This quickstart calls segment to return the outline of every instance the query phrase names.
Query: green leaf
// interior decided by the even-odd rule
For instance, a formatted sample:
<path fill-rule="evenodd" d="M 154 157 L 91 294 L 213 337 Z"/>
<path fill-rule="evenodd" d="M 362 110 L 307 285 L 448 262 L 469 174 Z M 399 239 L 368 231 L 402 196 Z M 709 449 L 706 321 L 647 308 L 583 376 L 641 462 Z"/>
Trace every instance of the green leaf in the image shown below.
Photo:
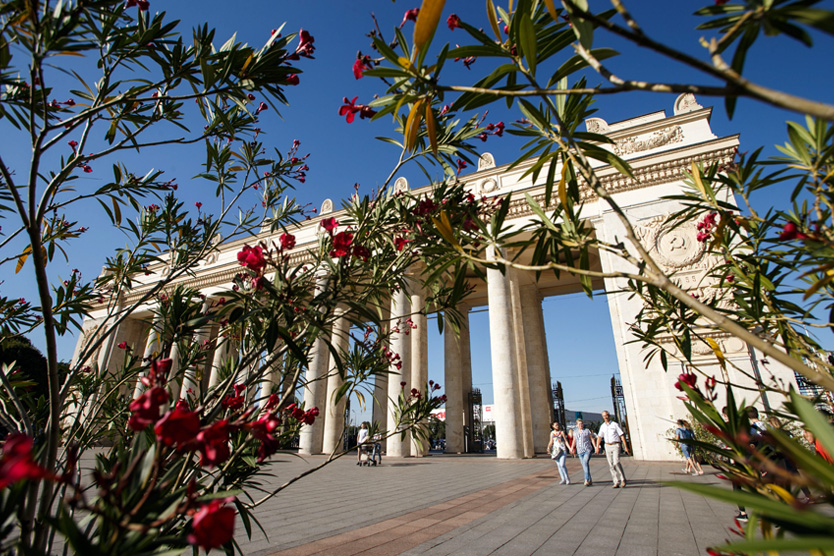
<path fill-rule="evenodd" d="M 834 530 L 834 519 L 811 510 L 800 511 L 784 502 L 771 499 L 759 494 L 754 494 L 743 491 L 734 491 L 722 486 L 717 486 L 701 484 L 680 482 L 670 482 L 665 484 L 711 498 L 724 501 L 730 504 L 742 506 L 770 519 L 778 520 L 806 527 L 827 531 Z"/>
<path fill-rule="evenodd" d="M 520 17 L 519 43 L 531 74 L 535 75 L 536 67 L 536 51 L 537 47 L 536 32 L 529 11 L 525 11 L 516 17 Z"/>
<path fill-rule="evenodd" d="M 529 193 L 525 193 L 525 197 L 530 207 L 534 212 L 542 221 L 548 228 L 555 232 L 559 232 L 557 228 L 553 223 L 546 215 L 540 206 L 535 200 Z"/>
<path fill-rule="evenodd" d="M 801 23 L 808 25 L 830 35 L 834 35 L 834 12 L 827 10 L 823 10 L 805 7 L 800 5 L 794 5 L 782 9 L 781 12 Z"/>
<path fill-rule="evenodd" d="M 814 406 L 795 391 L 791 389 L 790 396 L 795 410 L 806 426 L 814 435 L 816 439 L 820 442 L 829 454 L 834 454 L 834 430 L 828 421 Z"/>
<path fill-rule="evenodd" d="M 830 550 L 834 549 L 834 537 L 803 537 L 801 538 L 782 538 L 758 539 L 734 543 L 718 547 L 722 552 L 727 551 L 734 553 L 755 553 L 762 552 L 771 553 L 820 550 Z"/>
<path fill-rule="evenodd" d="M 595 159 L 609 164 L 623 174 L 634 179 L 633 173 L 628 163 L 612 152 L 591 143 L 579 142 L 576 145 L 588 156 Z"/>

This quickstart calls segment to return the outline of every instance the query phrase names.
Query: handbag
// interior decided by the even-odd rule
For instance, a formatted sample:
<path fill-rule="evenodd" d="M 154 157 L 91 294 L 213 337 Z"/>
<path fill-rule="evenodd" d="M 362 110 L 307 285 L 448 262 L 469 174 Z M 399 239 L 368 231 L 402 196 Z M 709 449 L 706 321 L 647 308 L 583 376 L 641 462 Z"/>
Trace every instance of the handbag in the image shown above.
<path fill-rule="evenodd" d="M 565 450 L 565 445 L 561 438 L 558 437 L 554 439 L 552 448 L 551 457 L 553 460 L 558 459 Z"/>

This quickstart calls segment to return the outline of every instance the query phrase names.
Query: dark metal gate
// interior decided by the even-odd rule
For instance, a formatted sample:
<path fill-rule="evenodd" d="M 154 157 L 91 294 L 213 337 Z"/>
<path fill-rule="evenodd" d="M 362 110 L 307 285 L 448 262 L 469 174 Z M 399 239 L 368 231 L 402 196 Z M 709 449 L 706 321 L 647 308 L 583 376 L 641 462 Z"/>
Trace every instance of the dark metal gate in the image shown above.
<path fill-rule="evenodd" d="M 619 381 L 616 376 L 612 376 L 611 381 L 611 387 L 612 401 L 614 408 L 615 420 L 619 423 L 625 434 L 626 442 L 628 446 L 629 452 L 631 452 L 631 448 L 630 433 L 627 418 L 626 405 L 625 405 L 623 389 Z"/>
<path fill-rule="evenodd" d="M 483 453 L 484 448 L 483 444 L 482 409 L 482 397 L 480 389 L 475 388 L 468 394 L 467 415 L 466 425 L 464 428 L 465 453 Z"/>
<path fill-rule="evenodd" d="M 561 427 L 566 427 L 566 414 L 563 391 L 561 383 L 558 380 L 557 383 L 553 385 L 551 391 L 553 408 L 552 417 L 552 421 L 559 422 Z"/>

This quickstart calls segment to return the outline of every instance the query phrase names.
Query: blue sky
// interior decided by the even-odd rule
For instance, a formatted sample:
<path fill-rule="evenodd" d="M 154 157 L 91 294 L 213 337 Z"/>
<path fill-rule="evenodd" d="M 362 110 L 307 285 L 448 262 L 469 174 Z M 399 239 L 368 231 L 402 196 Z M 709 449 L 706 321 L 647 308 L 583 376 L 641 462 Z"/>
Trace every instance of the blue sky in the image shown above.
<path fill-rule="evenodd" d="M 260 116 L 268 144 L 285 152 L 295 138 L 301 141 L 301 153 L 311 153 L 307 181 L 294 192 L 299 202 L 319 206 L 324 198 L 343 199 L 352 193 L 355 182 L 365 194 L 382 183 L 399 155 L 395 148 L 375 140 L 375 136 L 393 136 L 391 120 L 345 122 L 337 113 L 343 97 L 358 96 L 363 104 L 385 91 L 379 82 L 368 78 L 357 81 L 350 70 L 358 50 L 371 54 L 366 33 L 374 26 L 370 14 L 374 12 L 387 39 L 408 8 L 418 7 L 419 2 L 376 0 L 294 2 L 254 0 L 231 3 L 214 0 L 151 1 L 151 11 L 167 10 L 169 15 L 182 20 L 181 30 L 188 39 L 192 27 L 206 22 L 217 29 L 217 46 L 237 32 L 237 40 L 259 46 L 285 21 L 285 34 L 304 28 L 315 37 L 316 59 L 301 61 L 301 85 L 287 92 L 291 106 L 283 109 L 280 117 L 271 109 Z M 552 378 L 562 380 L 568 408 L 595 412 L 611 408 L 608 383 L 617 366 L 606 301 L 602 295 L 589 300 L 580 294 L 544 300 Z M 807 49 L 782 36 L 758 43 L 748 59 L 749 76 L 765 85 L 832 102 L 831 38 L 814 34 L 818 46 L 809 57 Z M 784 142 L 785 119 L 796 117 L 756 102 L 741 100 L 733 121 L 728 120 L 721 101 L 700 96 L 699 103 L 714 106 L 712 129 L 719 136 L 741 133 L 742 151 L 764 145 L 766 154 L 777 154 L 772 145 Z M 649 35 L 706 59 L 697 39 L 710 33 L 693 29 L 700 22 L 690 14 L 711 1 L 640 2 L 628 6 Z M 91 231 L 69 248 L 71 263 L 56 259 L 50 270 L 53 276 L 67 277 L 71 268 L 79 268 L 88 279 L 99 273 L 106 254 L 126 240 L 111 230 L 103 213 L 93 203 L 73 214 Z M 200 147 L 188 149 L 156 149 L 125 158 L 140 174 L 157 167 L 179 182 L 179 193 L 187 205 L 212 202 L 213 185 L 191 178 L 202 170 Z M 604 34 L 598 34 L 594 46 L 611 46 L 624 54 L 606 63 L 622 77 L 655 81 L 686 82 L 694 72 Z M 634 93 L 599 97 L 596 116 L 612 122 L 663 109 L 670 113 L 675 95 Z M 472 337 L 480 340 L 473 347 L 473 382 L 484 391 L 485 404 L 491 402 L 491 384 L 488 339 L 487 313 L 472 314 Z M 15 277 L 12 265 L 0 267 L 3 295 L 35 299 L 31 264 Z M 3 158 L 14 161 L 18 174 L 25 174 L 26 142 L 0 120 L 0 130 L 4 133 Z M 487 26 L 483 1 L 448 1 L 442 19 L 452 12 L 476 26 Z M 491 137 L 483 148 L 493 154 L 499 165 L 514 161 L 520 145 L 505 134 L 504 138 Z M 436 333 L 436 325 L 430 321 L 430 377 L 443 384 L 442 339 Z M 479 59 L 468 72 L 459 63 L 447 77 L 459 84 L 472 84 L 489 62 Z M 450 31 L 442 24 L 434 41 L 435 52 L 445 42 L 466 41 L 461 30 Z M 756 202 L 758 207 L 786 206 L 789 191 L 773 191 Z M 103 164 L 81 178 L 92 186 L 105 182 L 108 164 Z M 401 172 L 415 188 L 427 182 L 415 166 Z M 59 343 L 59 357 L 70 359 L 75 338 L 65 337 Z M 487 121 L 512 120 L 520 117 L 492 107 Z M 42 349 L 42 337 L 33 333 L 32 340 Z M 697 75 L 695 83 L 712 83 L 709 79 Z M 591 76 L 590 84 L 600 83 L 600 77 Z M 609 5 L 598 1 L 591 4 L 597 8 Z M 830 333 L 821 339 L 831 345 Z M 404 26 L 408 37 L 413 23 Z"/>

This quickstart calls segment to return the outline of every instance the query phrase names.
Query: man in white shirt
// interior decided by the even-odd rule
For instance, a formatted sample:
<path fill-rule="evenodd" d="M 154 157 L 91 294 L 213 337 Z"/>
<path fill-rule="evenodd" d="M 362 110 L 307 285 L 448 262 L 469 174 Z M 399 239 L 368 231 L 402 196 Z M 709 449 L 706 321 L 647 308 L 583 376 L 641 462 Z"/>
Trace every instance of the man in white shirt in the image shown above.
<path fill-rule="evenodd" d="M 624 437 L 624 433 L 618 424 L 610 420 L 610 415 L 607 411 L 603 411 L 602 415 L 604 422 L 600 427 L 598 436 L 595 443 L 596 449 L 596 453 L 599 454 L 599 447 L 600 441 L 604 441 L 605 445 L 605 451 L 613 483 L 613 488 L 624 488 L 626 484 L 625 476 L 619 460 L 621 443 L 624 451 L 628 454 L 628 448 Z"/>
<path fill-rule="evenodd" d="M 358 460 L 357 465 L 361 464 L 362 458 L 361 458 L 363 446 L 368 440 L 369 432 L 365 423 L 366 422 L 362 422 L 358 431 L 357 440 L 357 450 Z"/>

